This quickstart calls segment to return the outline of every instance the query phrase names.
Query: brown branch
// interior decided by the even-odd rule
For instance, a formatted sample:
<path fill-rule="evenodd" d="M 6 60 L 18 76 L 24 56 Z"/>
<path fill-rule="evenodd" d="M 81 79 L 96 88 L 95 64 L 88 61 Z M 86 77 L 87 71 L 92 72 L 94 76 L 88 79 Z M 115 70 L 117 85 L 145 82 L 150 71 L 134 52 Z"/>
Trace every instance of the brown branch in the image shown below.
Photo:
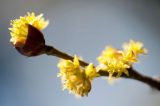
<path fill-rule="evenodd" d="M 134 69 L 133 68 L 129 68 L 128 70 L 129 74 L 129 76 L 127 76 L 124 74 L 123 73 L 121 77 L 126 78 L 128 78 L 136 80 L 144 83 L 147 84 L 152 87 L 158 90 L 160 90 L 160 81 L 159 81 L 148 76 L 143 75 L 138 72 Z M 110 74 L 107 72 L 102 70 L 98 72 L 100 73 L 99 74 L 102 76 L 107 76 Z M 116 74 L 113 75 L 116 76 Z"/>
<path fill-rule="evenodd" d="M 60 51 L 57 49 L 51 46 L 47 46 L 46 44 L 45 52 L 48 56 L 49 55 L 55 56 L 60 58 L 69 60 L 73 60 L 73 57 L 61 51 Z M 81 66 L 88 66 L 89 64 L 81 60 L 79 61 Z"/>
<path fill-rule="evenodd" d="M 133 68 L 129 68 L 128 70 L 129 72 L 129 76 L 127 76 L 124 74 L 123 73 L 121 77 L 126 78 L 128 78 L 136 80 L 144 83 L 147 84 L 152 87 L 158 89 L 156 90 L 160 90 L 160 81 L 157 80 L 147 76 L 143 75 L 139 73 L 135 70 Z M 60 58 L 69 60 L 73 60 L 73 57 L 63 52 L 62 52 L 51 46 L 46 46 L 44 52 L 45 54 L 55 56 Z M 101 76 L 109 76 L 109 73 L 107 71 L 101 70 L 98 72 L 100 75 Z M 84 67 L 88 65 L 89 64 L 81 60 L 80 61 L 80 65 Z M 116 76 L 116 74 L 112 75 L 115 76 Z"/>
<path fill-rule="evenodd" d="M 127 71 L 129 71 L 129 76 L 130 74 L 129 78 L 137 80 L 147 84 L 154 88 L 158 89 L 159 91 L 160 89 L 160 81 L 158 81 L 158 80 L 148 76 L 143 75 L 138 72 L 132 68 L 131 68 Z"/>

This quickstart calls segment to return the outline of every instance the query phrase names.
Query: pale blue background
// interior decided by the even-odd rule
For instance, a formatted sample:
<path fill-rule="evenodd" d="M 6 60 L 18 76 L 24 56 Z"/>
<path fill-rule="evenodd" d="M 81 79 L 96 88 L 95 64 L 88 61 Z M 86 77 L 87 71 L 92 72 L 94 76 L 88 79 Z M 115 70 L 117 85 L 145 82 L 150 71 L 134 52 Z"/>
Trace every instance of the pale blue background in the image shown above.
<path fill-rule="evenodd" d="M 37 13 L 44 13 L 45 17 L 50 20 L 50 24 L 43 32 L 45 35 L 46 43 L 52 45 L 65 51 L 70 54 L 77 54 L 83 57 L 87 61 L 97 64 L 96 58 L 104 48 L 107 45 L 113 45 L 114 47 L 121 48 L 122 43 L 132 38 L 133 39 L 142 41 L 149 52 L 149 55 L 142 57 L 140 62 L 134 66 L 140 72 L 149 76 L 160 75 L 160 4 L 160 0 L 1 0 L 0 3 L 0 55 L 0 106 L 160 106 L 160 92 L 155 92 L 148 86 L 139 82 L 131 80 L 121 80 L 111 87 L 104 78 L 101 78 L 94 80 L 92 90 L 88 97 L 78 99 L 71 95 L 66 91 L 62 92 L 60 79 L 56 77 L 58 70 L 56 66 L 58 59 L 54 57 L 49 57 L 45 55 L 32 58 L 28 58 L 21 55 L 15 50 L 9 42 L 10 37 L 8 29 L 10 20 L 26 14 L 27 11 L 33 11 Z"/>

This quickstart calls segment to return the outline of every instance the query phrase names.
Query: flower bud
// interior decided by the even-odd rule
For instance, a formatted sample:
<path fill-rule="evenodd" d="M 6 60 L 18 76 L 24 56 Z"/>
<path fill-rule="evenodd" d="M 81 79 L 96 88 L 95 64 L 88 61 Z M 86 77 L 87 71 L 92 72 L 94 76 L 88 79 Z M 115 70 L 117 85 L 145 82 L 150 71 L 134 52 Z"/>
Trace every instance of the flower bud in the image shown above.
<path fill-rule="evenodd" d="M 28 24 L 28 33 L 27 38 L 23 46 L 21 47 L 17 46 L 16 48 L 16 44 L 14 45 L 17 50 L 23 55 L 28 56 L 35 56 L 39 55 L 43 53 L 43 49 L 45 46 L 45 41 L 42 33 L 37 29 L 31 25 Z"/>
<path fill-rule="evenodd" d="M 37 16 L 33 12 L 31 13 L 28 12 L 27 15 L 23 16 L 22 18 L 22 15 L 19 19 L 11 20 L 11 27 L 9 28 L 11 37 L 10 41 L 13 45 L 22 55 L 29 56 L 36 56 L 42 54 L 44 50 L 45 45 L 45 41 L 42 32 L 41 34 L 41 30 L 45 28 L 49 23 L 49 21 L 45 21 L 43 17 L 43 14 L 41 14 Z"/>

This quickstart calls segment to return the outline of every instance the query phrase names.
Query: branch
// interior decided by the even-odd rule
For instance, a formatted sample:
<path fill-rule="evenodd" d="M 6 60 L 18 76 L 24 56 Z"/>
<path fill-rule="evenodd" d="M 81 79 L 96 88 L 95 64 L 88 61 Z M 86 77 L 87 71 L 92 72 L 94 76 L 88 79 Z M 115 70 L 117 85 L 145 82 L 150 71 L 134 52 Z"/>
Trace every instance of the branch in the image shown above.
<path fill-rule="evenodd" d="M 139 73 L 134 69 L 132 67 L 128 69 L 129 75 L 130 76 L 127 76 L 124 74 L 123 73 L 121 77 L 126 78 L 128 78 L 136 80 L 144 83 L 147 84 L 152 87 L 160 91 L 160 81 L 157 80 L 147 76 L 143 75 Z M 55 56 L 60 58 L 69 60 L 73 60 L 73 57 L 63 52 L 62 52 L 51 46 L 46 46 L 44 52 L 45 54 Z M 100 75 L 101 76 L 109 76 L 109 73 L 107 71 L 101 70 L 98 72 Z M 84 67 L 90 65 L 84 61 L 81 60 L 79 61 L 81 66 Z M 116 74 L 115 74 L 112 76 L 116 76 Z"/>

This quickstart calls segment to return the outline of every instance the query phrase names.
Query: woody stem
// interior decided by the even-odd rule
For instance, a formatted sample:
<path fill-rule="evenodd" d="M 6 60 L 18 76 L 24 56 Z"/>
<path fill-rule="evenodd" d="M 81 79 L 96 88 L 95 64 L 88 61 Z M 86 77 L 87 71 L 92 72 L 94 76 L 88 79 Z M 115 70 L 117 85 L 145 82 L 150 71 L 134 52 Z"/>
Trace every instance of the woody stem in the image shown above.
<path fill-rule="evenodd" d="M 156 90 L 160 90 L 160 81 L 157 80 L 147 76 L 143 75 L 139 73 L 134 69 L 132 67 L 128 69 L 129 73 L 129 76 L 127 76 L 124 74 L 123 73 L 121 77 L 126 78 L 128 78 L 136 80 L 144 83 L 147 84 L 152 87 L 158 89 Z M 44 53 L 45 51 L 45 54 L 54 56 L 64 59 L 73 61 L 73 58 L 75 58 L 71 56 L 66 53 L 63 52 L 51 46 L 47 46 L 46 44 L 45 48 Z M 109 73 L 107 71 L 101 70 L 98 72 L 100 75 L 101 76 L 109 76 Z M 86 62 L 81 60 L 79 61 L 81 66 L 84 67 L 90 65 Z M 116 76 L 116 74 L 112 75 L 115 76 Z"/>

